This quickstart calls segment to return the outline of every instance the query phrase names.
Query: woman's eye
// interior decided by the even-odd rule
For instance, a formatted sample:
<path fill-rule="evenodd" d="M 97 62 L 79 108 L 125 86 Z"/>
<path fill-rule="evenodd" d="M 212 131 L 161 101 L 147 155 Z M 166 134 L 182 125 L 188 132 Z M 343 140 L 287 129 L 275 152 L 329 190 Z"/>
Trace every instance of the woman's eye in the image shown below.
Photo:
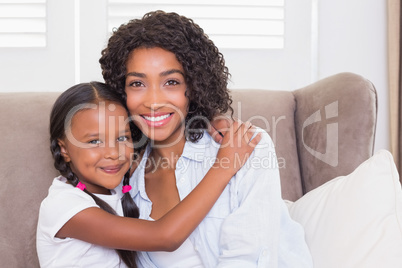
<path fill-rule="evenodd" d="M 166 82 L 166 85 L 170 85 L 169 86 L 173 85 L 177 85 L 180 83 L 178 81 L 174 80 L 170 80 Z"/>
<path fill-rule="evenodd" d="M 134 87 L 140 87 L 144 84 L 142 82 L 138 81 L 134 81 L 130 83 L 129 86 Z"/>

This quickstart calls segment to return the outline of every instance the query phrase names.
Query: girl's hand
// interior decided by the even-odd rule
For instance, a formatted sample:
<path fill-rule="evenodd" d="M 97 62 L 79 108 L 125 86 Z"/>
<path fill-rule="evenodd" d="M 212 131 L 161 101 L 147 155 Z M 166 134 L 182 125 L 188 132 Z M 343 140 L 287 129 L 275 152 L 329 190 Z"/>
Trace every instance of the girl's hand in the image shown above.
<path fill-rule="evenodd" d="M 247 122 L 244 123 L 239 120 L 236 121 L 232 121 L 232 124 L 227 128 L 222 129 L 225 134 L 222 138 L 221 145 L 217 155 L 216 161 L 213 166 L 213 168 L 220 168 L 226 172 L 232 173 L 232 176 L 245 164 L 255 147 L 261 139 L 261 133 L 256 132 L 257 130 L 251 123 Z"/>
<path fill-rule="evenodd" d="M 233 123 L 235 121 L 230 116 L 224 115 L 216 115 L 210 123 L 209 127 L 208 132 L 215 142 L 220 143 L 222 143 L 223 138 L 227 131 Z"/>

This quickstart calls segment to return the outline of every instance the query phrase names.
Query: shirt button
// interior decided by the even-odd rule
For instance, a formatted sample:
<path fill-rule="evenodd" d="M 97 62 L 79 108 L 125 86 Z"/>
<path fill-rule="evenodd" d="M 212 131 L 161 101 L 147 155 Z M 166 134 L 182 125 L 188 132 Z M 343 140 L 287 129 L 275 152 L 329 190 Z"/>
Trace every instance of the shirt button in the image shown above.
<path fill-rule="evenodd" d="M 198 247 L 196 246 L 195 245 L 194 250 L 198 252 Z"/>
<path fill-rule="evenodd" d="M 268 255 L 268 251 L 267 250 L 263 250 L 262 254 L 263 256 L 267 256 Z"/>
<path fill-rule="evenodd" d="M 183 183 L 185 182 L 185 178 L 181 177 L 183 178 L 180 178 L 180 182 Z"/>

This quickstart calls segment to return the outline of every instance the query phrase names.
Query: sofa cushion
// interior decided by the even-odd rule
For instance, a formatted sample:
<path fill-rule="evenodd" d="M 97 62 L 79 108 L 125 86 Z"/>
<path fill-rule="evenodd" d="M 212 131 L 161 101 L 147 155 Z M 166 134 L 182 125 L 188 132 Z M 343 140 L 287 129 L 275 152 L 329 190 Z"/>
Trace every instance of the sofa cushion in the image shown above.
<path fill-rule="evenodd" d="M 2 204 L 0 216 L 0 258 L 2 267 L 39 267 L 36 251 L 36 228 L 40 203 L 46 195 L 53 178 L 58 174 L 54 167 L 50 149 L 48 125 L 50 110 L 55 100 L 60 93 L 0 93 L 0 120 L 1 124 L 0 155 L 1 162 L 0 167 L 0 203 Z"/>
<path fill-rule="evenodd" d="M 373 154 L 377 115 L 377 95 L 374 85 L 368 80 L 361 76 L 351 73 L 341 73 L 320 80 L 303 88 L 293 91 L 296 102 L 295 125 L 299 159 L 301 170 L 301 175 L 304 194 L 313 189 L 336 177 L 349 174 Z"/>
<path fill-rule="evenodd" d="M 387 151 L 381 150 L 360 165 L 355 171 L 348 175 L 336 178 L 313 190 L 295 202 L 289 205 L 289 210 L 292 218 L 302 224 L 305 228 L 306 240 L 311 251 L 316 268 L 362 267 L 366 268 L 388 267 L 402 267 L 402 192 L 398 174 L 391 154 Z"/>
<path fill-rule="evenodd" d="M 296 143 L 294 116 L 296 106 L 293 93 L 285 91 L 261 90 L 232 90 L 233 101 L 232 106 L 235 111 L 235 116 L 243 121 L 249 121 L 255 125 L 265 130 L 271 137 L 274 143 L 276 152 L 281 179 L 282 193 L 283 198 L 294 201 L 301 197 L 303 194 L 300 174 L 299 161 Z"/>

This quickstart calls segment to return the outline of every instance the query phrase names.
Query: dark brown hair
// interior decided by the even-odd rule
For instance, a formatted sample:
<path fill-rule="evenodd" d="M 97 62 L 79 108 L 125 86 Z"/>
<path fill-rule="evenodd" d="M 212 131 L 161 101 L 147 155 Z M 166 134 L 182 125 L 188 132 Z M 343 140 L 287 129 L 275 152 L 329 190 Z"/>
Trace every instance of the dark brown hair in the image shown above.
<path fill-rule="evenodd" d="M 168 13 L 161 11 L 154 11 L 144 15 L 142 19 L 134 19 L 120 26 L 109 39 L 107 47 L 102 51 L 102 55 L 99 61 L 101 65 L 103 77 L 108 84 L 126 100 L 125 88 L 126 70 L 126 65 L 130 52 L 137 48 L 143 47 L 147 48 L 158 47 L 174 53 L 184 70 L 187 87 L 186 95 L 189 101 L 189 110 L 186 119 L 186 129 L 192 131 L 186 134 L 191 141 L 196 141 L 202 137 L 202 129 L 206 129 L 209 122 L 216 115 L 228 112 L 233 113 L 231 106 L 232 101 L 227 88 L 227 83 L 230 75 L 222 54 L 201 28 L 190 19 L 175 13 Z M 140 132 L 137 128 L 133 136 L 136 141 L 140 138 Z"/>
<path fill-rule="evenodd" d="M 121 105 L 126 108 L 125 102 L 121 99 L 120 95 L 113 91 L 103 83 L 95 82 L 84 83 L 73 86 L 61 94 L 56 101 L 53 106 L 50 117 L 50 148 L 54 161 L 54 166 L 74 187 L 79 183 L 79 179 L 72 171 L 69 164 L 63 158 L 58 141 L 66 137 L 65 122 L 68 118 L 70 112 L 79 105 L 91 103 L 97 104 L 101 101 L 110 101 Z M 121 199 L 124 215 L 125 217 L 139 218 L 139 211 L 129 192 L 126 192 Z M 129 267 L 136 267 L 135 260 L 135 251 L 116 250 L 123 262 Z M 98 197 L 85 189 L 84 192 L 91 196 L 99 207 L 108 212 L 115 215 L 116 213 L 108 204 Z M 129 185 L 130 173 L 128 170 L 123 179 L 123 185 Z M 130 123 L 130 129 L 134 124 Z"/>

